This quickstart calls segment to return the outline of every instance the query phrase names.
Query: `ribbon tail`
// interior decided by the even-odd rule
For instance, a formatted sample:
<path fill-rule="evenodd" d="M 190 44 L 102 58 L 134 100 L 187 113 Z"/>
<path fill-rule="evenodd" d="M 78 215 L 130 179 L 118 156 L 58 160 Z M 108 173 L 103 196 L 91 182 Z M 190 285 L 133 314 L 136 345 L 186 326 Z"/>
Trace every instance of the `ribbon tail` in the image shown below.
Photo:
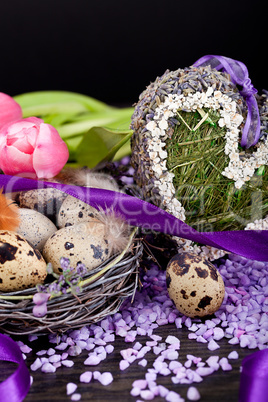
<path fill-rule="evenodd" d="M 0 360 L 8 361 L 13 362 L 18 364 L 18 367 L 15 372 L 4 381 L 0 385 L 0 398 L 1 402 L 20 402 L 24 399 L 28 392 L 30 388 L 30 375 L 26 365 L 19 347 L 12 339 L 5 335 L 0 334 Z"/>
<path fill-rule="evenodd" d="M 260 117 L 258 111 L 258 105 L 255 97 L 252 95 L 247 98 L 247 102 L 248 112 L 246 122 L 243 131 L 241 141 L 241 146 L 244 147 L 248 148 L 255 145 L 258 141 L 260 136 Z"/>
<path fill-rule="evenodd" d="M 45 182 L 13 176 L 0 175 L 0 187 L 3 186 L 5 192 L 14 192 L 42 188 L 47 188 L 51 187 L 64 192 L 98 209 L 100 207 L 104 209 L 111 208 L 124 217 L 129 224 L 133 226 L 138 226 L 148 230 L 160 232 L 187 239 L 199 243 L 222 249 L 226 251 L 235 253 L 247 258 L 263 261 L 268 261 L 268 231 L 243 231 L 204 232 L 202 233 L 198 232 L 190 226 L 158 207 L 147 202 L 126 194 L 109 190 L 82 187 L 57 183 Z"/>
<path fill-rule="evenodd" d="M 242 364 L 242 368 L 240 381 L 239 398 L 239 402 L 268 402 L 268 386 L 267 388 L 268 380 L 268 349 L 255 352 L 243 359 Z"/>

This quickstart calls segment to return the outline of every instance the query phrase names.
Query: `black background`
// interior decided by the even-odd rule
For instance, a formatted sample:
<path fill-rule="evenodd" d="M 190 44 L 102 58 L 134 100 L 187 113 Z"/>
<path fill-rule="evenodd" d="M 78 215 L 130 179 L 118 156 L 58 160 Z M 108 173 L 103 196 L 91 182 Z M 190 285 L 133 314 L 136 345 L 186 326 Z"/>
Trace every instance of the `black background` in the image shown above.
<path fill-rule="evenodd" d="M 267 51 L 267 2 L 258 0 L 250 1 L 227 0 L 223 1 L 201 0 L 134 0 L 8 0 L 2 2 L 0 9 L 0 91 L 11 95 L 40 90 L 66 90 L 87 94 L 110 104 L 119 105 L 130 105 L 137 101 L 139 94 L 152 81 L 167 69 L 173 70 L 193 64 L 200 57 L 207 54 L 223 55 L 242 61 L 247 65 L 253 85 L 260 91 L 268 88 L 265 59 Z"/>

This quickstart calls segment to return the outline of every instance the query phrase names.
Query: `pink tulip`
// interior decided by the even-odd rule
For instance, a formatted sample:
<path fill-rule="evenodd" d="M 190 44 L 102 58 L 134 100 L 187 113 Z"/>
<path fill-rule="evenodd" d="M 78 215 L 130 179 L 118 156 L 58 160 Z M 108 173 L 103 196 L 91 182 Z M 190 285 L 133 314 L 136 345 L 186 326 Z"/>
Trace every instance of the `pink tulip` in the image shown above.
<path fill-rule="evenodd" d="M 0 167 L 5 174 L 25 176 L 32 178 L 39 178 L 48 179 L 53 177 L 58 174 L 68 160 L 69 154 L 67 146 L 60 136 L 57 130 L 49 124 L 45 124 L 43 120 L 35 117 L 31 117 L 7 124 L 0 130 Z"/>
<path fill-rule="evenodd" d="M 18 120 L 22 119 L 22 110 L 19 104 L 13 100 L 13 98 L 6 94 L 0 92 L 0 129 L 6 124 Z"/>

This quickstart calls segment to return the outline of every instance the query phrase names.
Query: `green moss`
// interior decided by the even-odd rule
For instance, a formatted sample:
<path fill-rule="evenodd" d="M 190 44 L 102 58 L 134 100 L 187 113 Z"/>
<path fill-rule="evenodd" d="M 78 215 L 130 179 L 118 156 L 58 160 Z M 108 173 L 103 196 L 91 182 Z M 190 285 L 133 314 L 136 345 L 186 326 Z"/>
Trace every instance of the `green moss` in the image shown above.
<path fill-rule="evenodd" d="M 200 231 L 241 230 L 248 223 L 265 217 L 268 212 L 268 176 L 264 169 L 260 168 L 253 178 L 239 190 L 234 187 L 234 182 L 221 174 L 229 162 L 229 158 L 224 153 L 226 129 L 218 126 L 219 114 L 215 111 L 203 109 L 195 112 L 190 112 L 179 111 L 177 118 L 179 123 L 175 127 L 172 138 L 166 141 L 166 149 L 168 154 L 167 163 L 167 169 L 175 174 L 173 181 L 176 191 L 177 198 L 182 204 L 186 211 L 186 222 Z M 203 118 L 202 124 L 196 129 L 195 128 Z"/>

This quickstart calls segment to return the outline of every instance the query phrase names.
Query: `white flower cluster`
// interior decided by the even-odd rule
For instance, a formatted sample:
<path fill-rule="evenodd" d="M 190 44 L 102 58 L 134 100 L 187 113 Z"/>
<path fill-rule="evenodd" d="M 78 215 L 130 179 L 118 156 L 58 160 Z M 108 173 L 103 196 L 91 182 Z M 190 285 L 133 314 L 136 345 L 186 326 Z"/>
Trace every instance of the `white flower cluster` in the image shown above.
<path fill-rule="evenodd" d="M 150 131 L 152 135 L 152 139 L 148 143 L 148 148 L 149 156 L 152 162 L 152 169 L 157 179 L 154 183 L 157 188 L 158 188 L 159 194 L 162 198 L 163 205 L 168 212 L 172 214 L 179 219 L 185 221 L 185 211 L 180 202 L 176 199 L 175 194 L 175 189 L 173 183 L 174 174 L 167 171 L 166 162 L 167 156 L 167 152 L 163 149 L 166 144 L 161 141 L 161 137 L 167 136 L 166 135 L 165 131 L 168 127 L 167 118 L 167 114 L 165 114 L 165 117 L 160 120 L 159 125 L 154 121 L 150 121 L 145 127 Z"/>
<path fill-rule="evenodd" d="M 226 126 L 227 130 L 225 138 L 226 139 L 225 154 L 229 156 L 230 160 L 229 165 L 223 170 L 222 174 L 235 181 L 235 187 L 239 189 L 254 175 L 256 169 L 263 165 L 268 164 L 268 138 L 264 139 L 264 143 L 261 139 L 257 145 L 257 150 L 249 156 L 245 156 L 244 160 L 240 158 L 238 146 L 239 144 L 239 132 L 238 127 L 244 118 L 233 111 L 227 113 L 223 110 L 219 110 L 222 117 L 218 122 L 221 127 Z"/>
<path fill-rule="evenodd" d="M 255 221 L 248 224 L 245 228 L 245 230 L 268 230 L 268 214 L 264 219 L 260 219 L 256 220 Z"/>

